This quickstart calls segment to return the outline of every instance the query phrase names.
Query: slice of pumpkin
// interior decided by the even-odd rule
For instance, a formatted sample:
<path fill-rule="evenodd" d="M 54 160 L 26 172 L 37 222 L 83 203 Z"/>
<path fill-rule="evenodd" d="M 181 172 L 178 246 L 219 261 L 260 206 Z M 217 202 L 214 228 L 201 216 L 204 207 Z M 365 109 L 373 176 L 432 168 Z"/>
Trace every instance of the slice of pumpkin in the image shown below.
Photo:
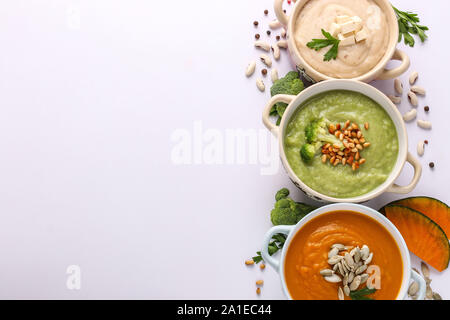
<path fill-rule="evenodd" d="M 389 205 L 395 204 L 405 206 L 420 212 L 422 213 L 438 224 L 444 231 L 449 238 L 450 234 L 450 208 L 444 203 L 434 198 L 421 196 L 422 197 L 412 197 L 394 201 L 388 204 Z M 383 206 L 379 211 L 385 214 Z"/>
<path fill-rule="evenodd" d="M 450 256 L 450 247 L 448 239 L 444 231 L 432 220 L 420 212 L 410 208 L 398 205 L 389 205 L 384 207 L 386 216 L 398 229 L 402 235 L 407 245 L 409 250 L 436 269 L 442 271 L 448 267 Z"/>

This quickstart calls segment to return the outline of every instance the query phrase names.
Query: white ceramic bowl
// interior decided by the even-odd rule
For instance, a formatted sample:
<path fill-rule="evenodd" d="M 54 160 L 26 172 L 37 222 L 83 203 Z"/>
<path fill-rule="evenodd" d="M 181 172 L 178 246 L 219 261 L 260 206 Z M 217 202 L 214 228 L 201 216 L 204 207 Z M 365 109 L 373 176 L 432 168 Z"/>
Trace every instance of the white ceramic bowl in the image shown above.
<path fill-rule="evenodd" d="M 393 79 L 404 73 L 408 69 L 410 64 L 410 60 L 407 54 L 400 50 L 396 49 L 398 41 L 399 30 L 396 15 L 389 1 L 387 0 L 374 0 L 381 9 L 386 15 L 388 21 L 389 41 L 388 47 L 384 55 L 375 67 L 368 72 L 353 79 L 358 81 L 369 82 L 375 79 Z M 298 15 L 304 6 L 309 0 L 297 0 L 290 16 L 285 15 L 282 6 L 283 0 L 275 0 L 274 8 L 277 18 L 287 30 L 287 34 L 288 48 L 292 59 L 296 65 L 299 72 L 307 79 L 312 82 L 333 79 L 333 78 L 317 71 L 306 62 L 301 55 L 298 49 L 292 34 Z M 397 60 L 402 61 L 400 65 L 392 69 L 386 69 L 386 66 L 390 60 Z"/>
<path fill-rule="evenodd" d="M 290 178 L 294 184 L 312 198 L 319 201 L 334 202 L 351 202 L 355 203 L 364 202 L 376 197 L 385 192 L 390 192 L 404 194 L 411 192 L 417 184 L 420 178 L 422 170 L 421 163 L 408 152 L 408 141 L 407 134 L 403 119 L 398 110 L 388 97 L 377 89 L 365 83 L 353 80 L 347 80 L 341 79 L 323 81 L 309 87 L 296 96 L 288 95 L 277 95 L 271 98 L 263 112 L 263 123 L 274 135 L 278 136 L 281 160 Z M 378 103 L 387 113 L 394 123 L 397 132 L 399 145 L 399 150 L 396 163 L 389 176 L 384 183 L 368 193 L 363 195 L 351 198 L 339 198 L 327 196 L 312 189 L 299 179 L 293 171 L 287 160 L 284 149 L 284 140 L 286 127 L 297 108 L 310 98 L 324 92 L 334 90 L 347 90 L 361 93 Z M 406 186 L 398 186 L 394 182 L 401 172 L 406 161 L 410 163 L 414 169 L 414 175 L 412 181 Z M 271 122 L 269 113 L 273 105 L 278 102 L 284 102 L 288 104 L 279 126 L 277 126 Z"/>
<path fill-rule="evenodd" d="M 308 222 L 321 215 L 329 212 L 343 210 L 356 212 L 374 219 L 382 225 L 392 236 L 397 244 L 401 254 L 401 258 L 403 262 L 403 277 L 400 289 L 396 299 L 401 300 L 406 298 L 411 278 L 419 284 L 418 299 L 423 300 L 425 296 L 426 284 L 424 279 L 416 272 L 411 268 L 410 255 L 408 249 L 404 240 L 397 228 L 384 216 L 380 213 L 368 207 L 362 205 L 346 203 L 338 203 L 324 206 L 315 210 L 299 221 L 296 225 L 290 226 L 276 226 L 270 229 L 265 235 L 261 252 L 264 261 L 277 271 L 280 276 L 283 290 L 288 299 L 292 299 L 286 285 L 285 274 L 285 263 L 286 253 L 293 238 L 297 232 L 301 231 L 301 228 Z M 280 233 L 287 235 L 287 238 L 282 250 L 279 260 L 269 255 L 268 250 L 269 243 L 274 235 Z"/>

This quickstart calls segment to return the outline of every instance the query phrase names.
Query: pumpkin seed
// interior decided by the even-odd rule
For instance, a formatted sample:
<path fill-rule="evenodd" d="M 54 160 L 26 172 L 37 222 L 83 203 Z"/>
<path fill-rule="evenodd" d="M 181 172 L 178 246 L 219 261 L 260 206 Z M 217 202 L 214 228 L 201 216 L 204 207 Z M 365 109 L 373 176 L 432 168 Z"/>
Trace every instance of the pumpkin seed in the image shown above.
<path fill-rule="evenodd" d="M 328 254 L 328 258 L 332 258 L 334 256 L 338 255 L 339 251 L 339 249 L 338 248 L 334 248 L 330 250 Z"/>
<path fill-rule="evenodd" d="M 370 264 L 373 258 L 373 253 L 374 252 L 370 253 L 368 257 L 367 258 L 366 260 L 365 258 L 364 264 L 366 265 Z"/>
<path fill-rule="evenodd" d="M 346 253 L 344 257 L 345 261 L 349 267 L 355 266 L 353 265 L 355 264 L 353 259 L 349 253 Z"/>
<path fill-rule="evenodd" d="M 333 265 L 337 264 L 339 262 L 344 258 L 341 256 L 335 255 L 337 256 L 334 256 L 329 259 L 328 260 L 328 264 Z"/>
<path fill-rule="evenodd" d="M 355 291 L 359 286 L 361 282 L 361 278 L 359 275 L 355 277 L 350 285 L 350 287 L 349 287 L 351 291 Z"/>
<path fill-rule="evenodd" d="M 355 262 L 359 262 L 361 258 L 361 254 L 360 251 L 358 247 L 356 247 L 355 250 L 353 258 L 354 258 Z"/>
<path fill-rule="evenodd" d="M 370 251 L 369 247 L 367 245 L 363 245 L 361 249 L 361 257 L 364 261 L 365 260 L 368 258 Z"/>
<path fill-rule="evenodd" d="M 328 269 L 324 269 L 320 271 L 320 274 L 323 276 L 329 276 L 333 274 L 335 272 L 332 270 Z"/>
<path fill-rule="evenodd" d="M 434 291 L 432 296 L 434 301 L 435 300 L 442 300 L 442 297 L 440 296 L 441 295 L 435 292 Z"/>
<path fill-rule="evenodd" d="M 408 291 L 408 295 L 413 296 L 418 292 L 419 288 L 418 282 L 414 281 L 410 284 Z"/>
<path fill-rule="evenodd" d="M 333 248 L 338 248 L 339 250 L 340 251 L 345 249 L 345 246 L 342 244 L 337 243 L 335 244 L 334 244 L 330 247 Z"/>
<path fill-rule="evenodd" d="M 348 274 L 346 274 L 343 279 L 343 286 L 346 286 L 348 283 Z"/>
<path fill-rule="evenodd" d="M 367 273 L 363 273 L 362 275 L 361 273 L 361 283 L 364 283 L 368 280 L 369 276 Z"/>
<path fill-rule="evenodd" d="M 338 290 L 338 296 L 339 300 L 344 300 L 344 293 L 341 287 L 339 287 Z"/>
<path fill-rule="evenodd" d="M 426 299 L 430 299 L 430 301 L 433 297 L 433 293 L 431 287 L 428 285 L 427 284 L 426 291 Z"/>
<path fill-rule="evenodd" d="M 350 272 L 348 276 L 348 283 L 354 282 L 353 281 L 355 277 L 355 276 L 354 272 Z"/>
<path fill-rule="evenodd" d="M 338 263 L 338 268 L 341 275 L 343 276 L 345 275 L 345 271 L 342 265 L 342 261 Z"/>
<path fill-rule="evenodd" d="M 343 290 L 345 295 L 348 296 L 350 295 L 350 289 L 348 285 L 345 285 Z"/>
<path fill-rule="evenodd" d="M 425 278 L 430 278 L 430 271 L 428 265 L 422 261 L 421 263 L 421 267 L 422 273 Z"/>
<path fill-rule="evenodd" d="M 332 274 L 331 276 L 326 276 L 323 278 L 327 281 L 332 283 L 336 283 L 341 282 L 341 278 L 336 274 Z"/>
<path fill-rule="evenodd" d="M 362 273 L 367 269 L 367 265 L 363 265 L 359 267 L 358 267 L 355 272 L 356 275 L 358 275 Z"/>

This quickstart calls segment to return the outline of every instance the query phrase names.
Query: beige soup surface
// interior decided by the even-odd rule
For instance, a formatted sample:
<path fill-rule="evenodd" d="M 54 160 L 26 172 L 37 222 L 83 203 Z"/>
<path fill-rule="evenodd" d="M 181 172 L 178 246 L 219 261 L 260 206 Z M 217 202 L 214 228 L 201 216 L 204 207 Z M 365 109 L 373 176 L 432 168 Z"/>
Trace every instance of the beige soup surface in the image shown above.
<path fill-rule="evenodd" d="M 305 4 L 296 20 L 294 34 L 294 38 L 300 54 L 311 67 L 317 71 L 334 78 L 354 78 L 362 75 L 373 69 L 383 57 L 387 49 L 389 41 L 388 23 L 386 16 L 377 4 L 372 0 L 311 0 Z M 313 39 L 320 39 L 324 38 L 320 29 L 330 32 L 331 26 L 339 16 L 358 17 L 361 21 L 361 27 L 367 35 L 364 40 L 351 45 L 339 46 L 337 60 L 323 61 L 324 55 L 330 48 L 324 48 L 316 51 L 309 48 L 305 45 Z"/>

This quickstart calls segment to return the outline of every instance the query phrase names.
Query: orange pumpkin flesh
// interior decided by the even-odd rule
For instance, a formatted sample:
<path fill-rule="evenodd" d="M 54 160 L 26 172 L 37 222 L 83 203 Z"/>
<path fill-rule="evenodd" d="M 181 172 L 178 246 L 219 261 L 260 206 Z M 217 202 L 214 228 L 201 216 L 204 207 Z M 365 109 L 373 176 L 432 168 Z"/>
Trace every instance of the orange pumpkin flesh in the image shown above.
<path fill-rule="evenodd" d="M 450 208 L 444 203 L 436 199 L 429 197 L 425 197 L 412 197 L 392 202 L 387 205 L 392 205 L 392 204 L 404 206 L 415 210 L 420 212 L 428 217 L 440 226 L 446 234 L 448 238 L 450 235 Z M 380 210 L 384 215 L 384 207 Z"/>
<path fill-rule="evenodd" d="M 448 267 L 450 256 L 450 248 L 448 239 L 444 231 L 435 222 L 425 215 L 418 211 L 404 206 L 396 205 L 388 205 L 383 208 L 386 216 L 398 229 L 402 235 L 410 251 L 439 271 L 442 271 Z"/>

